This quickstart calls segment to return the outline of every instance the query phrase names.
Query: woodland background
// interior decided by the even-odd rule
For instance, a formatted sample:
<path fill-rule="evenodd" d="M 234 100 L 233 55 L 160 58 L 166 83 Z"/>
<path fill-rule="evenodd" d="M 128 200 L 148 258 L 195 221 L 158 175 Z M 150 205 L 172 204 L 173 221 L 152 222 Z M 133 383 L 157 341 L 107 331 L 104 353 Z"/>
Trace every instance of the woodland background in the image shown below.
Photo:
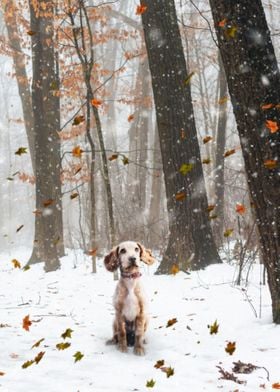
<path fill-rule="evenodd" d="M 242 32 L 252 21 L 236 17 L 237 9 L 227 9 L 223 1 L 211 1 L 212 11 L 208 1 L 176 1 L 176 14 L 171 1 L 153 2 L 115 1 L 100 3 L 93 1 L 24 1 L 2 0 L 0 19 L 0 70 L 1 85 L 0 154 L 1 250 L 9 252 L 22 245 L 33 249 L 29 263 L 44 262 L 46 271 L 56 270 L 66 249 L 81 249 L 92 257 L 92 270 L 96 270 L 95 259 L 121 240 L 134 239 L 159 252 L 164 257 L 159 272 L 171 273 L 179 269 L 199 268 L 220 261 L 217 250 L 226 252 L 228 261 L 237 260 L 240 267 L 239 281 L 244 266 L 263 258 L 260 250 L 265 244 L 264 235 L 257 232 L 263 223 L 259 215 L 255 213 L 256 203 L 247 185 L 248 171 L 244 165 L 238 132 L 219 47 L 224 43 L 238 50 L 237 40 L 242 40 Z M 247 104 L 248 111 L 257 110 L 266 122 L 266 132 L 273 134 L 277 149 L 279 111 L 268 116 L 267 112 L 279 105 L 278 91 L 271 100 L 266 93 L 258 98 L 252 81 Z M 279 3 L 275 0 L 253 1 L 244 14 L 264 11 L 276 58 L 280 52 Z M 275 154 L 262 162 L 269 177 L 273 176 L 277 201 L 277 158 Z M 179 90 L 171 89 L 159 78 L 172 79 L 172 72 L 181 68 L 183 75 Z M 280 322 L 279 286 L 273 285 L 277 299 L 274 305 L 274 320 Z M 157 23 L 160 16 L 163 26 L 148 30 L 149 18 Z M 278 224 L 273 214 L 264 216 L 266 224 Z M 265 87 L 269 77 L 265 68 L 259 70 Z M 273 266 L 276 276 L 280 270 L 277 251 Z M 252 41 L 262 40 L 260 33 L 254 30 Z M 186 63 L 179 63 L 181 44 Z M 169 38 L 179 45 L 171 47 L 166 44 Z M 257 98 L 258 110 L 248 100 Z M 215 29 L 225 35 L 217 41 Z M 156 82 L 152 87 L 150 69 Z M 181 107 L 183 102 L 190 107 L 185 111 Z M 226 64 L 233 64 L 234 54 Z M 262 261 L 268 266 L 267 254 Z M 180 123 L 182 113 L 188 116 Z M 276 84 L 266 88 L 277 90 Z M 176 25 L 180 31 L 180 36 L 176 35 Z M 240 7 L 248 2 L 238 1 Z M 181 99 L 180 88 L 186 96 Z M 261 69 L 263 58 L 258 57 Z M 158 101 L 155 108 L 153 94 Z M 158 52 L 163 46 L 166 52 Z M 181 145 L 187 146 L 182 153 Z M 219 9 L 222 16 L 215 14 Z"/>

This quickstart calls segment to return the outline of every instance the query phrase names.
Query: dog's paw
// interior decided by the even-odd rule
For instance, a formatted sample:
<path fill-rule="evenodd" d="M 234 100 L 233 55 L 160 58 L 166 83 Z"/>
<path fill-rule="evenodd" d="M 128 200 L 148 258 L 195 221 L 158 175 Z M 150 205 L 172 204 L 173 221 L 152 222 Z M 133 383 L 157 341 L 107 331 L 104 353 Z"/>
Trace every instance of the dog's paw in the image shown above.
<path fill-rule="evenodd" d="M 116 345 L 117 343 L 116 339 L 115 338 L 111 338 L 113 339 L 110 339 L 106 341 L 106 345 Z"/>
<path fill-rule="evenodd" d="M 143 347 L 134 347 L 134 354 L 140 356 L 141 356 L 145 355 L 145 351 Z"/>
<path fill-rule="evenodd" d="M 128 350 L 127 346 L 123 345 L 118 345 L 118 349 L 119 351 L 124 353 L 128 352 Z"/>

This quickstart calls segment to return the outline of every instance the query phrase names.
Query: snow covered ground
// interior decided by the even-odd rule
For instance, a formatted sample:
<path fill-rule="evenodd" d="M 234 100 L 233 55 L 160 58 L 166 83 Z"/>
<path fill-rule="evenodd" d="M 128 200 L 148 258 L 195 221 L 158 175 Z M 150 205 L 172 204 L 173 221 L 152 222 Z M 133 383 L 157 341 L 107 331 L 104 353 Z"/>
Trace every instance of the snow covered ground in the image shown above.
<path fill-rule="evenodd" d="M 45 274 L 42 265 L 32 266 L 27 272 L 14 267 L 10 260 L 16 258 L 23 266 L 29 256 L 26 250 L 19 249 L 11 255 L 0 254 L 0 390 L 4 392 L 43 392 L 156 391 L 166 392 L 239 391 L 275 390 L 272 385 L 280 382 L 280 327 L 272 324 L 269 293 L 266 288 L 259 285 L 260 267 L 255 265 L 248 291 L 233 285 L 236 268 L 227 264 L 211 266 L 204 271 L 194 272 L 188 275 L 181 272 L 174 276 L 154 276 L 151 268 L 144 266 L 143 283 L 147 291 L 150 317 L 145 357 L 136 357 L 131 350 L 126 354 L 121 353 L 113 346 L 106 346 L 105 341 L 111 337 L 113 313 L 111 298 L 116 284 L 109 272 L 105 271 L 100 259 L 96 276 L 91 274 L 90 259 L 81 253 L 71 253 L 62 260 L 62 268 L 58 271 Z M 220 379 L 219 366 L 226 371 L 232 372 L 233 362 L 240 361 L 261 367 L 248 374 L 234 374 L 237 378 L 247 384 Z M 168 378 L 166 373 L 153 367 L 158 360 L 165 360 L 164 366 L 174 368 L 174 374 Z M 40 362 L 23 369 L 21 364 L 33 359 L 41 351 L 45 352 Z M 28 314 L 32 323 L 29 332 L 22 328 L 22 320 Z M 224 350 L 229 342 L 236 342 L 236 350 L 231 356 Z M 219 326 L 218 333 L 210 335 L 209 324 L 213 324 L 216 319 Z M 73 329 L 72 338 L 62 339 L 61 334 L 68 328 Z M 72 345 L 64 350 L 57 350 L 56 344 L 68 341 Z M 80 361 L 75 362 L 73 355 L 79 351 L 84 355 Z M 167 328 L 167 321 L 174 318 L 178 319 L 176 323 Z M 152 389 L 146 386 L 147 380 L 156 382 Z M 34 343 L 44 338 L 39 347 L 31 348 Z M 261 299 L 261 318 L 255 316 L 254 308 L 259 317 Z"/>

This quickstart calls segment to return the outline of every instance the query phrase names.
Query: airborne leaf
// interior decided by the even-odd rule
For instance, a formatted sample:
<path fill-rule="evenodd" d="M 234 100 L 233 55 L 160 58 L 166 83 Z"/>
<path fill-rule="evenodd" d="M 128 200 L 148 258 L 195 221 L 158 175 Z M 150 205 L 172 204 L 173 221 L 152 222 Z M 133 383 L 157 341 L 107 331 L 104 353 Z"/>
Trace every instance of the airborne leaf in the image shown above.
<path fill-rule="evenodd" d="M 19 147 L 17 151 L 16 150 L 15 155 L 17 155 L 21 156 L 23 154 L 27 154 L 27 148 L 25 147 Z"/>
<path fill-rule="evenodd" d="M 207 210 L 207 212 L 210 212 L 214 210 L 215 209 L 215 205 L 208 205 Z"/>
<path fill-rule="evenodd" d="M 33 345 L 31 348 L 32 349 L 36 347 L 39 347 L 41 343 L 42 342 L 46 339 L 43 338 L 39 340 L 35 343 Z"/>
<path fill-rule="evenodd" d="M 280 383 L 276 382 L 278 383 L 273 383 L 272 386 L 273 389 L 278 389 L 276 390 L 280 389 Z"/>
<path fill-rule="evenodd" d="M 188 173 L 193 169 L 194 165 L 195 164 L 190 163 L 186 164 L 185 162 L 184 164 L 182 164 L 179 170 L 180 173 L 185 176 Z"/>
<path fill-rule="evenodd" d="M 223 234 L 225 238 L 230 237 L 232 234 L 234 230 L 234 229 L 227 229 Z"/>
<path fill-rule="evenodd" d="M 64 339 L 68 338 L 72 338 L 72 334 L 73 330 L 71 328 L 67 328 L 64 333 L 61 334 L 61 337 Z"/>
<path fill-rule="evenodd" d="M 278 161 L 273 159 L 268 159 L 264 161 L 264 164 L 265 168 L 270 169 L 270 170 L 275 169 L 278 165 Z"/>
<path fill-rule="evenodd" d="M 236 211 L 238 214 L 243 215 L 246 211 L 246 209 L 244 205 L 239 203 L 237 204 L 236 205 Z"/>
<path fill-rule="evenodd" d="M 160 370 L 165 373 L 166 373 L 167 378 L 168 378 L 174 375 L 175 371 L 174 372 L 174 368 L 168 367 L 161 367 Z"/>
<path fill-rule="evenodd" d="M 53 204 L 54 203 L 54 199 L 48 199 L 43 201 L 43 205 L 45 208 Z"/>
<path fill-rule="evenodd" d="M 129 159 L 125 156 L 123 156 L 122 159 L 123 164 L 125 165 L 129 164 Z"/>
<path fill-rule="evenodd" d="M 28 33 L 27 34 L 30 36 L 32 36 L 36 34 L 37 33 L 31 30 L 30 30 L 26 32 Z"/>
<path fill-rule="evenodd" d="M 102 104 L 102 101 L 98 99 L 95 98 L 91 100 L 92 107 L 93 106 L 97 108 Z"/>
<path fill-rule="evenodd" d="M 236 150 L 234 149 L 230 149 L 232 150 L 227 150 L 224 154 L 224 156 L 225 158 L 231 155 L 235 154 Z"/>
<path fill-rule="evenodd" d="M 266 126 L 270 131 L 272 133 L 276 133 L 279 129 L 278 123 L 275 121 L 270 120 L 266 120 Z"/>
<path fill-rule="evenodd" d="M 23 363 L 22 368 L 25 369 L 32 365 L 32 363 L 33 365 L 35 361 L 33 360 L 28 360 L 30 361 L 25 361 L 27 362 Z"/>
<path fill-rule="evenodd" d="M 78 197 L 80 195 L 76 192 L 70 195 L 70 199 L 72 200 Z"/>
<path fill-rule="evenodd" d="M 118 154 L 114 154 L 107 159 L 110 161 L 112 161 L 117 159 L 118 158 Z"/>
<path fill-rule="evenodd" d="M 11 262 L 13 263 L 14 268 L 21 268 L 21 264 L 20 263 L 17 259 L 13 259 Z"/>
<path fill-rule="evenodd" d="M 150 381 L 149 379 L 146 383 L 146 387 L 149 388 L 153 388 L 156 382 L 152 379 Z"/>
<path fill-rule="evenodd" d="M 85 121 L 85 117 L 82 115 L 78 115 L 80 116 L 76 116 L 73 121 L 72 125 L 78 125 L 84 122 Z"/>
<path fill-rule="evenodd" d="M 215 321 L 212 325 L 208 325 L 208 327 L 210 330 L 210 334 L 213 335 L 211 334 L 216 334 L 218 333 L 219 325 L 217 322 L 217 320 L 215 320 Z"/>
<path fill-rule="evenodd" d="M 158 369 L 162 367 L 164 365 L 165 361 L 163 360 L 158 360 L 154 366 L 157 370 Z"/>
<path fill-rule="evenodd" d="M 71 343 L 69 342 L 64 342 L 56 344 L 56 348 L 59 350 L 64 350 L 70 347 L 71 345 Z"/>
<path fill-rule="evenodd" d="M 132 122 L 134 119 L 134 115 L 132 114 L 130 115 L 129 115 L 127 119 L 129 121 L 127 122 Z"/>
<path fill-rule="evenodd" d="M 81 154 L 84 152 L 79 145 L 75 147 L 72 150 L 72 155 L 77 158 L 81 158 Z"/>
<path fill-rule="evenodd" d="M 24 328 L 27 331 L 29 331 L 29 327 L 33 324 L 32 323 L 29 318 L 29 315 L 28 315 L 24 317 L 22 323 L 23 330 Z"/>
<path fill-rule="evenodd" d="M 205 158 L 202 160 L 202 164 L 210 164 L 211 163 L 211 159 L 209 158 Z"/>
<path fill-rule="evenodd" d="M 231 355 L 235 352 L 236 348 L 236 343 L 234 342 L 228 342 L 226 348 L 225 346 L 225 351 L 230 355 Z"/>
<path fill-rule="evenodd" d="M 143 5 L 138 5 L 136 9 L 136 15 L 141 15 L 147 11 L 147 6 Z"/>
<path fill-rule="evenodd" d="M 268 104 L 263 104 L 261 107 L 262 110 L 267 110 L 275 106 L 273 105 L 275 104 L 270 104 L 272 103 Z"/>
<path fill-rule="evenodd" d="M 191 72 L 187 77 L 184 83 L 186 85 L 188 85 L 189 84 L 191 79 L 195 74 L 195 72 Z"/>
<path fill-rule="evenodd" d="M 213 140 L 213 137 L 212 137 L 208 135 L 209 136 L 205 136 L 203 139 L 203 144 L 207 144 L 209 141 Z"/>
<path fill-rule="evenodd" d="M 39 352 L 34 359 L 35 363 L 38 364 L 41 360 L 43 357 L 45 353 L 46 352 Z"/>
<path fill-rule="evenodd" d="M 4 376 L 5 374 L 5 372 L 0 371 L 0 376 Z"/>

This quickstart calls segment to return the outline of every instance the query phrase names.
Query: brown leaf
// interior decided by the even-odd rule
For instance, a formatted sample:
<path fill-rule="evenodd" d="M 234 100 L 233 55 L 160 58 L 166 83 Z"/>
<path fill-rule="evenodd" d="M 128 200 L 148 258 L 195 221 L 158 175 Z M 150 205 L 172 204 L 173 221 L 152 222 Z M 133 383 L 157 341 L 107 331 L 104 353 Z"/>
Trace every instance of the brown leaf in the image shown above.
<path fill-rule="evenodd" d="M 33 365 L 35 361 L 33 360 L 28 360 L 30 361 L 26 361 L 22 366 L 23 369 L 25 369 L 32 365 L 32 363 Z"/>
<path fill-rule="evenodd" d="M 45 353 L 46 352 L 39 352 L 34 359 L 35 363 L 38 364 L 41 360 L 43 357 Z"/>
<path fill-rule="evenodd" d="M 205 136 L 203 139 L 203 144 L 205 144 L 214 139 L 212 138 L 214 137 L 212 137 L 208 135 L 209 136 Z"/>
<path fill-rule="evenodd" d="M 268 159 L 264 161 L 264 164 L 265 168 L 270 169 L 270 170 L 275 169 L 278 165 L 278 161 L 273 159 Z"/>
<path fill-rule="evenodd" d="M 224 19 L 218 22 L 218 27 L 225 27 L 226 23 L 227 25 L 227 20 L 225 17 Z"/>
<path fill-rule="evenodd" d="M 210 164 L 211 163 L 211 159 L 209 158 L 205 158 L 202 160 L 202 164 Z"/>
<path fill-rule="evenodd" d="M 43 338 L 39 340 L 35 343 L 33 345 L 31 348 L 32 349 L 36 347 L 39 347 L 41 343 L 42 342 L 46 339 Z"/>
<path fill-rule="evenodd" d="M 129 121 L 127 122 L 132 122 L 134 119 L 134 115 L 132 114 L 130 115 L 129 115 L 127 119 Z"/>
<path fill-rule="evenodd" d="M 164 365 L 165 361 L 163 360 L 158 360 L 154 366 L 157 370 L 158 369 L 162 367 Z"/>
<path fill-rule="evenodd" d="M 273 383 L 272 386 L 273 389 L 280 389 L 280 383 L 276 382 L 278 383 Z"/>
<path fill-rule="evenodd" d="M 22 325 L 23 329 L 26 329 L 24 330 L 29 331 L 29 327 L 33 324 L 32 323 L 29 318 L 29 315 L 28 315 L 24 317 L 23 320 Z"/>
<path fill-rule="evenodd" d="M 114 154 L 112 155 L 107 159 L 110 161 L 116 160 L 118 158 L 118 154 Z"/>
<path fill-rule="evenodd" d="M 263 110 L 267 110 L 275 106 L 273 105 L 275 104 L 269 103 L 271 104 L 265 104 L 261 105 L 261 109 Z"/>
<path fill-rule="evenodd" d="M 160 370 L 165 373 L 166 373 L 167 378 L 169 378 L 169 377 L 174 375 L 175 371 L 174 373 L 174 368 L 168 367 L 161 367 Z"/>
<path fill-rule="evenodd" d="M 207 210 L 207 212 L 211 212 L 213 209 L 214 211 L 215 205 L 208 205 Z"/>
<path fill-rule="evenodd" d="M 236 348 L 236 343 L 234 342 L 228 342 L 226 348 L 225 346 L 225 351 L 230 355 L 231 355 L 235 352 Z"/>
<path fill-rule="evenodd" d="M 187 77 L 185 81 L 184 82 L 185 85 L 188 85 L 189 84 L 191 79 L 195 74 L 195 72 L 191 72 Z"/>
<path fill-rule="evenodd" d="M 47 207 L 53 204 L 55 200 L 53 199 L 48 199 L 43 201 L 43 206 L 46 207 Z"/>
<path fill-rule="evenodd" d="M 32 36 L 36 34 L 37 33 L 31 30 L 30 30 L 26 32 L 28 33 L 27 34 L 30 36 Z"/>
<path fill-rule="evenodd" d="M 167 328 L 172 326 L 176 323 L 178 322 L 177 319 L 178 318 L 174 318 L 169 320 L 168 321 L 166 327 Z"/>
<path fill-rule="evenodd" d="M 70 199 L 72 200 L 78 197 L 80 195 L 76 192 L 70 195 Z"/>
<path fill-rule="evenodd" d="M 208 327 L 210 330 L 210 334 L 213 335 L 211 334 L 216 334 L 218 333 L 219 325 L 217 322 L 217 320 L 215 320 L 215 321 L 212 325 L 208 325 Z"/>
<path fill-rule="evenodd" d="M 178 265 L 177 264 L 173 264 L 171 268 L 170 272 L 172 275 L 176 275 L 180 270 Z"/>
<path fill-rule="evenodd" d="M 21 268 L 21 264 L 20 263 L 17 259 L 14 259 L 10 261 L 13 263 L 14 268 Z"/>
<path fill-rule="evenodd" d="M 75 126 L 80 124 L 84 122 L 85 121 L 85 117 L 82 115 L 78 115 L 80 116 L 76 116 L 73 121 L 72 125 L 76 125 Z"/>
<path fill-rule="evenodd" d="M 16 150 L 15 155 L 17 155 L 21 156 L 22 154 L 26 154 L 27 152 L 27 148 L 25 147 L 19 147 L 17 151 Z"/>
<path fill-rule="evenodd" d="M 235 229 L 227 229 L 223 234 L 225 238 L 227 238 L 231 236 L 234 230 Z"/>
<path fill-rule="evenodd" d="M 176 192 L 175 198 L 177 201 L 181 201 L 185 199 L 186 197 L 186 193 L 184 192 L 178 192 L 177 194 Z"/>
<path fill-rule="evenodd" d="M 230 149 L 232 150 L 227 150 L 224 154 L 224 156 L 225 158 L 236 153 L 236 150 L 234 149 Z"/>
<path fill-rule="evenodd" d="M 136 15 L 141 15 L 147 11 L 147 6 L 143 5 L 138 5 L 136 9 Z"/>
<path fill-rule="evenodd" d="M 82 153 L 84 152 L 79 145 L 77 146 L 75 146 L 72 150 L 72 155 L 77 158 L 81 158 Z"/>
<path fill-rule="evenodd" d="M 230 97 L 226 96 L 224 97 L 223 97 L 218 100 L 218 104 L 221 105 L 225 104 L 229 99 L 229 98 Z"/>

